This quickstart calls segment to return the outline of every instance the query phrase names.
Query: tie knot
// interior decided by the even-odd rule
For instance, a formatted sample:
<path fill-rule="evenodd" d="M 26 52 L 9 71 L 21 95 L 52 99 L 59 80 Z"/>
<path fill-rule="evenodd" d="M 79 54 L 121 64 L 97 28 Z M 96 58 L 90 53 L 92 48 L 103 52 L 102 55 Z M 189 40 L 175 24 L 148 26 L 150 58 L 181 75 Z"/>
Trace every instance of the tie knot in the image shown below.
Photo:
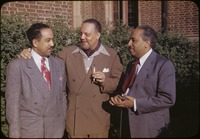
<path fill-rule="evenodd" d="M 41 62 L 44 63 L 46 59 L 43 57 L 42 56 Z"/>
<path fill-rule="evenodd" d="M 134 60 L 136 61 L 133 63 L 137 64 L 140 64 L 140 62 L 138 58 Z"/>

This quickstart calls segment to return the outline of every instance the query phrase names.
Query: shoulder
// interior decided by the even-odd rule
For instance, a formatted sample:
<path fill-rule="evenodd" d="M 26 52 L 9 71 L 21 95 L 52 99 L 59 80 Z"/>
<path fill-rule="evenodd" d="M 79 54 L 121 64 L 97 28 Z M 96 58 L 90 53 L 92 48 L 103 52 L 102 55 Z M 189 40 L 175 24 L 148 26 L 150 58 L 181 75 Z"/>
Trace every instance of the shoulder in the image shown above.
<path fill-rule="evenodd" d="M 74 45 L 72 46 L 67 46 L 62 49 L 58 54 L 57 56 L 62 59 L 65 59 L 68 55 L 72 54 L 73 51 L 79 47 Z"/>
<path fill-rule="evenodd" d="M 71 46 L 67 46 L 62 49 L 61 52 L 71 52 L 75 50 L 75 49 L 79 47 L 75 45 Z"/>
<path fill-rule="evenodd" d="M 8 71 L 12 70 L 10 71 L 16 71 L 14 72 L 18 73 L 18 71 L 23 70 L 26 66 L 27 68 L 27 63 L 29 62 L 26 62 L 30 59 L 16 58 L 18 59 L 11 60 L 6 67 L 7 72 Z"/>
<path fill-rule="evenodd" d="M 19 58 L 11 60 L 8 64 L 8 66 L 20 66 L 24 64 L 25 62 L 26 64 L 27 59 L 22 58 Z"/>
<path fill-rule="evenodd" d="M 107 50 L 109 54 L 114 55 L 116 55 L 118 53 L 115 49 L 108 46 L 104 46 L 103 44 L 103 47 Z"/>
<path fill-rule="evenodd" d="M 170 66 L 170 64 L 173 68 L 173 62 L 168 58 L 162 55 L 155 52 L 154 52 L 156 56 L 156 59 L 157 63 L 160 63 L 160 65 L 166 65 Z"/>

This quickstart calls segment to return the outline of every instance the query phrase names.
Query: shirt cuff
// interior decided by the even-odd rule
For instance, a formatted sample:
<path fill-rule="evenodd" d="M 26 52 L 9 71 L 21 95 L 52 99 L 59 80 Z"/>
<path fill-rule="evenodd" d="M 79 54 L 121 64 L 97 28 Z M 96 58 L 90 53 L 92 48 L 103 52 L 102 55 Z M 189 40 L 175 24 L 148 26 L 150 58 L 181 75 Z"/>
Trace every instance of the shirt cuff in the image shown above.
<path fill-rule="evenodd" d="M 136 100 L 135 98 L 134 101 L 134 106 L 133 107 L 134 111 L 137 111 Z"/>
<path fill-rule="evenodd" d="M 133 108 L 132 106 L 131 110 L 135 112 L 137 111 L 136 100 L 135 98 L 133 102 L 134 102 Z"/>

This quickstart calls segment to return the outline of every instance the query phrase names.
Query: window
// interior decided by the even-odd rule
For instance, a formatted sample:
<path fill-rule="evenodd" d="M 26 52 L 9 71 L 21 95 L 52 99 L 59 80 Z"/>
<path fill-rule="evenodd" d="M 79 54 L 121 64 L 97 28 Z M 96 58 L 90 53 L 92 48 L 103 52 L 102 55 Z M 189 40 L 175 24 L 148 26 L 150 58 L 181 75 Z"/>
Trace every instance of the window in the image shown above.
<path fill-rule="evenodd" d="M 131 27 L 137 27 L 138 25 L 138 1 L 134 0 L 135 1 L 128 1 L 128 25 Z"/>

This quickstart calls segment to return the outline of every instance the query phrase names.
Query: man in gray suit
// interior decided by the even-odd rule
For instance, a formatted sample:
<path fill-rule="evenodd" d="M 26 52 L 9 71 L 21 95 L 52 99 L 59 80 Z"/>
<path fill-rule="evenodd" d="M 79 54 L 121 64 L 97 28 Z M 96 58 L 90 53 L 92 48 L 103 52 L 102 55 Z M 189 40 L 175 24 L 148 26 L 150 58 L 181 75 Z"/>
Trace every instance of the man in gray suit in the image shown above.
<path fill-rule="evenodd" d="M 65 88 L 66 80 L 66 76 L 64 68 L 64 62 L 61 60 L 50 55 L 52 51 L 54 46 L 53 39 L 53 33 L 49 26 L 45 24 L 41 23 L 34 23 L 27 31 L 27 36 L 32 46 L 31 54 L 33 58 L 29 59 L 25 59 L 19 58 L 14 60 L 10 62 L 7 68 L 6 81 L 6 114 L 7 120 L 9 124 L 9 137 L 14 138 L 62 138 L 64 134 L 65 127 L 66 111 L 66 93 Z M 50 80 L 43 77 L 41 66 L 45 66 L 45 70 L 50 72 Z M 44 65 L 42 64 L 41 60 L 42 56 L 46 60 Z"/>
<path fill-rule="evenodd" d="M 128 114 L 122 119 L 128 119 L 127 123 L 124 124 L 129 126 L 130 136 L 128 137 L 135 138 L 145 138 L 162 137 L 166 137 L 166 132 L 168 129 L 170 121 L 170 117 L 169 108 L 175 104 L 176 95 L 176 91 L 175 70 L 172 62 L 168 59 L 158 54 L 152 49 L 155 44 L 157 39 L 157 35 L 154 29 L 149 26 L 142 25 L 135 28 L 132 32 L 129 43 L 128 43 L 130 51 L 132 55 L 135 59 L 139 59 L 139 64 L 137 64 L 137 68 L 135 81 L 131 84 L 128 84 L 128 86 L 125 90 L 121 90 L 122 95 L 116 95 L 109 100 L 110 104 L 116 106 L 124 108 L 123 114 Z M 129 64 L 125 75 L 130 72 L 130 67 L 134 64 Z M 126 86 L 125 85 L 126 77 L 123 83 L 122 87 Z"/>

